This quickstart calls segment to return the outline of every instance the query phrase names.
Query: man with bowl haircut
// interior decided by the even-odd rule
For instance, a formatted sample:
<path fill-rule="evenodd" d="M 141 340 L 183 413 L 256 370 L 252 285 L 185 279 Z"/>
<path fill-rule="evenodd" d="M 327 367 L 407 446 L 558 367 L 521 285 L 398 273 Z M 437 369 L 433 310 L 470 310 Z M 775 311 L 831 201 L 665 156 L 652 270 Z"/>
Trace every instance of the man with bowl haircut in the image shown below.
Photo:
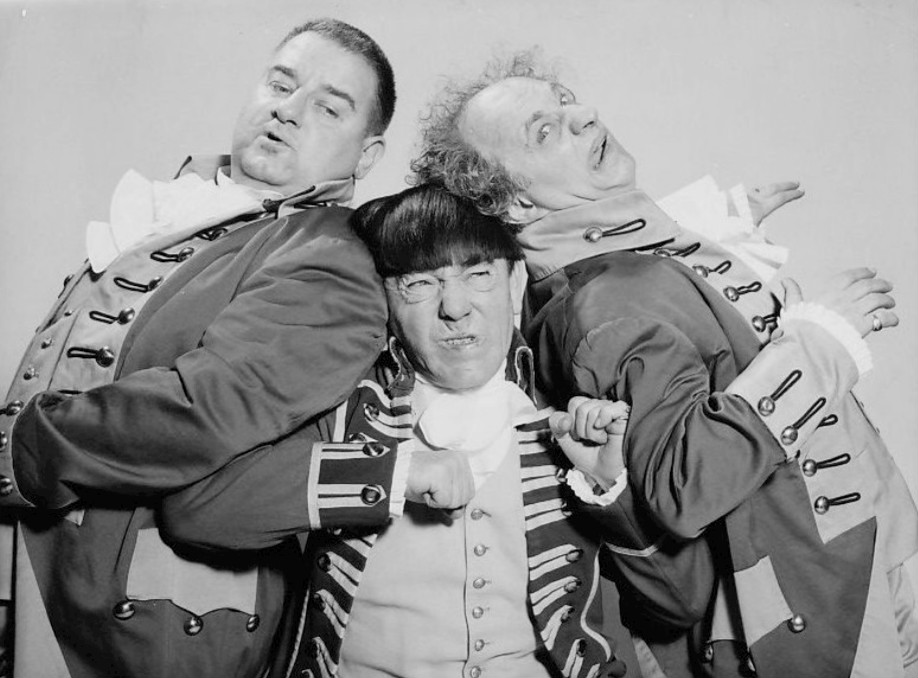
<path fill-rule="evenodd" d="M 719 554 L 722 581 L 691 635 L 662 634 L 640 618 L 646 601 L 631 598 L 623 614 L 640 639 L 636 642 L 646 673 L 657 676 L 723 675 L 800 676 L 897 676 L 918 674 L 918 618 L 902 563 L 918 549 L 918 516 L 901 474 L 850 389 L 871 363 L 863 336 L 898 323 L 889 284 L 865 268 L 844 272 L 822 295 L 803 303 L 797 286 L 788 281 L 784 308 L 766 285 L 760 242 L 718 242 L 677 224 L 635 186 L 635 162 L 601 121 L 596 110 L 578 102 L 571 91 L 523 55 L 466 86 L 454 85 L 436 103 L 426 127 L 422 155 L 414 164 L 420 181 L 437 182 L 476 201 L 480 209 L 519 226 L 530 278 L 523 332 L 536 354 L 537 385 L 558 404 L 577 394 L 623 400 L 632 407 L 623 447 L 635 517 L 647 511 L 657 525 L 644 543 L 613 546 L 622 557 L 642 558 L 662 547 L 676 548 L 705 534 Z M 794 195 L 795 185 L 788 185 L 754 206 L 774 207 Z"/>
<path fill-rule="evenodd" d="M 92 222 L 87 230 L 88 262 L 70 278 L 26 352 L 6 401 L 0 404 L 0 501 L 5 519 L 20 518 L 15 535 L 7 524 L 0 555 L 5 561 L 1 597 L 12 598 L 16 624 L 6 630 L 3 675 L 40 678 L 262 676 L 277 646 L 279 628 L 296 592 L 288 575 L 299 554 L 293 544 L 259 555 L 206 555 L 166 545 L 155 518 L 160 496 L 192 484 L 252 450 L 294 434 L 311 438 L 309 424 L 347 398 L 385 343 L 386 302 L 372 259 L 347 224 L 353 187 L 379 160 L 396 99 L 391 67 L 378 45 L 360 30 L 334 19 L 317 19 L 298 26 L 279 44 L 236 122 L 230 157 L 189 159 L 173 182 L 152 182 L 129 172 L 114 192 L 111 223 Z M 359 504 L 329 509 L 338 521 L 367 521 L 366 514 L 386 510 L 385 502 L 375 507 Z M 332 458 L 311 465 L 320 488 L 344 477 Z M 317 524 L 330 513 L 320 505 L 312 518 Z M 366 454 L 364 464 L 380 463 Z"/>
<path fill-rule="evenodd" d="M 626 410 L 620 402 L 573 398 L 567 412 L 538 411 L 531 398 L 532 356 L 514 329 L 514 310 L 520 301 L 521 251 L 513 235 L 496 219 L 479 214 L 471 203 L 437 187 L 421 186 L 363 205 L 355 215 L 358 233 L 367 241 L 385 285 L 392 337 L 380 361 L 334 418 L 335 442 L 316 444 L 312 456 L 358 456 L 368 444 L 393 467 L 420 468 L 447 456 L 454 462 L 441 492 L 424 494 L 407 487 L 402 515 L 388 524 L 309 533 L 305 568 L 310 586 L 288 675 L 358 677 L 496 676 L 516 677 L 625 675 L 627 668 L 602 632 L 602 607 L 598 581 L 615 566 L 602 550 L 606 540 L 622 541 L 641 528 L 621 520 L 622 506 L 613 500 L 623 489 L 619 434 Z M 291 456 L 285 474 L 263 475 L 244 458 L 163 504 L 163 525 L 173 539 L 201 548 L 269 548 L 292 534 L 310 529 L 307 512 L 292 510 L 305 492 L 299 469 L 308 462 Z M 706 544 L 619 563 L 649 601 L 660 601 L 670 623 L 681 621 L 679 590 L 713 572 Z M 367 484 L 360 501 L 374 502 L 400 483 L 386 479 L 378 488 Z M 275 501 L 267 505 L 244 491 L 254 478 Z M 240 517 L 230 529 L 212 530 L 236 506 Z"/>

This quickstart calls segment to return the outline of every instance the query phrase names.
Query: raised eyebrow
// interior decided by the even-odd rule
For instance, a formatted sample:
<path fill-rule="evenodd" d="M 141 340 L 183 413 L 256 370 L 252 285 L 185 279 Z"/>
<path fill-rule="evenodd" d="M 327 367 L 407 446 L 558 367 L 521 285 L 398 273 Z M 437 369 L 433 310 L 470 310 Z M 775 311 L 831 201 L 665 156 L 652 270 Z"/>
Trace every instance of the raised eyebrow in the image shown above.
<path fill-rule="evenodd" d="M 278 73 L 292 80 L 297 81 L 296 72 L 292 69 L 286 66 L 278 64 L 271 67 L 268 73 L 270 75 L 276 73 Z"/>

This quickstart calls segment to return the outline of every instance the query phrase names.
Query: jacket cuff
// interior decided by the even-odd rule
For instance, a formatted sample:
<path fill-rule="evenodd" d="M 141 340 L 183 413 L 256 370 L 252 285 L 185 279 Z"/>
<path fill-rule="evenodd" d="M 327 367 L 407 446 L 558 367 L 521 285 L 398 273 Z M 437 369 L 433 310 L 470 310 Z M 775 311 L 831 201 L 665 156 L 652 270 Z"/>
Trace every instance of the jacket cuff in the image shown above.
<path fill-rule="evenodd" d="M 27 500 L 22 494 L 14 470 L 12 450 L 14 445 L 14 427 L 18 414 L 23 408 L 23 404 L 19 401 L 13 401 L 4 405 L 0 412 L 0 508 L 27 508 L 34 507 L 33 503 Z"/>
<path fill-rule="evenodd" d="M 332 442 L 318 442 L 313 445 L 307 491 L 307 509 L 311 529 L 321 529 L 327 526 L 336 528 L 368 525 L 375 526 L 386 524 L 389 519 L 392 501 L 393 479 L 396 468 L 397 449 L 376 441 L 368 440 L 344 443 Z"/>
<path fill-rule="evenodd" d="M 608 506 L 616 501 L 627 485 L 627 469 L 623 469 L 608 489 L 597 493 L 598 484 L 592 481 L 586 473 L 579 469 L 575 468 L 567 472 L 566 482 L 577 497 L 585 503 L 601 506 Z"/>
<path fill-rule="evenodd" d="M 727 387 L 726 392 L 738 395 L 748 402 L 783 449 L 787 459 L 793 458 L 804 442 L 832 413 L 842 397 L 849 392 L 857 381 L 858 369 L 848 350 L 818 323 L 795 321 L 778 328 L 772 336 L 772 340 L 733 382 Z"/>
<path fill-rule="evenodd" d="M 398 446 L 392 480 L 389 503 L 389 516 L 393 519 L 400 518 L 403 514 L 410 464 L 414 449 L 414 438 L 398 442 Z"/>

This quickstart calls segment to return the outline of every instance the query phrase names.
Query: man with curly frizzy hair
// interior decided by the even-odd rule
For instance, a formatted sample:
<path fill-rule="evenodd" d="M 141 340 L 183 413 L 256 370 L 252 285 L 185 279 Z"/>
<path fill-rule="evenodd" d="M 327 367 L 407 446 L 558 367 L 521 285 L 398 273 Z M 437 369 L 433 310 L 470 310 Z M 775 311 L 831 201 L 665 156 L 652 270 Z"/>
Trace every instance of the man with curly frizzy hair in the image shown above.
<path fill-rule="evenodd" d="M 623 446 L 626 489 L 617 495 L 622 538 L 608 545 L 613 556 L 633 568 L 702 544 L 715 555 L 716 578 L 699 568 L 691 591 L 672 586 L 672 600 L 663 601 L 621 576 L 622 617 L 633 637 L 644 675 L 681 676 L 889 676 L 918 676 L 918 616 L 902 563 L 918 550 L 918 512 L 893 459 L 850 390 L 872 364 L 865 336 L 897 324 L 890 284 L 868 268 L 851 269 L 834 277 L 822 293 L 805 302 L 795 281 L 783 280 L 783 305 L 768 286 L 787 252 L 765 241 L 758 225 L 771 211 L 803 194 L 793 182 L 723 194 L 709 177 L 656 204 L 635 186 L 635 161 L 604 125 L 595 109 L 582 104 L 528 52 L 492 64 L 478 80 L 447 88 L 425 121 L 423 153 L 412 165 L 420 181 L 439 183 L 519 228 L 530 280 L 521 329 L 535 352 L 537 385 L 553 404 L 577 395 L 625 401 L 632 407 Z M 683 604 L 683 628 L 661 628 L 659 611 Z"/>

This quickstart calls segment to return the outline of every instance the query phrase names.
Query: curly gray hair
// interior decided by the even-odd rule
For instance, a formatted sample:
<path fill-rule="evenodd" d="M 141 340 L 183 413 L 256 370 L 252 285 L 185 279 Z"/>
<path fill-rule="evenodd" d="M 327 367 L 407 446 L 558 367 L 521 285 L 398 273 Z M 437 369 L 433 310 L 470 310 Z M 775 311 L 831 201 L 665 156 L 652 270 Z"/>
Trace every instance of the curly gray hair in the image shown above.
<path fill-rule="evenodd" d="M 432 183 L 444 186 L 450 192 L 472 200 L 480 212 L 507 220 L 509 210 L 517 194 L 528 186 L 526 180 L 509 172 L 496 161 L 481 154 L 461 137 L 458 127 L 469 101 L 477 94 L 489 86 L 511 77 L 524 77 L 553 82 L 557 81 L 555 74 L 546 67 L 537 47 L 502 58 L 496 58 L 489 62 L 480 76 L 470 81 L 448 83 L 432 102 L 428 113 L 421 118 L 421 155 L 411 162 L 412 183 Z"/>

